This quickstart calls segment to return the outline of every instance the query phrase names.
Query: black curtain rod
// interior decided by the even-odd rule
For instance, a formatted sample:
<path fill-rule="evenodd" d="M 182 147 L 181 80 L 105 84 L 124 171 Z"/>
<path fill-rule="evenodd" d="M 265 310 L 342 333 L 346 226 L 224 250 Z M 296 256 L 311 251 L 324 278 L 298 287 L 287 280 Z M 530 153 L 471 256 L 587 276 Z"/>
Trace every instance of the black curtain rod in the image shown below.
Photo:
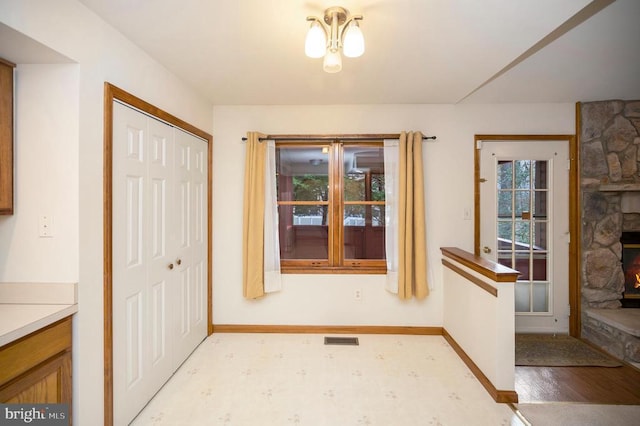
<path fill-rule="evenodd" d="M 335 140 L 348 141 L 381 140 L 388 139 L 399 139 L 399 134 L 392 134 L 390 135 L 372 135 L 350 136 L 308 136 L 300 135 L 286 136 L 270 135 L 257 139 L 261 142 L 266 140 L 283 141 L 331 141 Z M 422 140 L 436 140 L 437 136 L 423 136 Z M 242 137 L 242 141 L 247 141 L 247 137 Z"/>

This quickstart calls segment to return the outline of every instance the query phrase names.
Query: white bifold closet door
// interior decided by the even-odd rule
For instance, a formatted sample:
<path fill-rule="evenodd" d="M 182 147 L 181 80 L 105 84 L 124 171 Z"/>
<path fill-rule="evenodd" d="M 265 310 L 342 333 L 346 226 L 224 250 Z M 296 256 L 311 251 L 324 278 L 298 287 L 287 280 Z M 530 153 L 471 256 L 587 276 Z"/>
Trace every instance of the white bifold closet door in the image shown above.
<path fill-rule="evenodd" d="M 113 115 L 112 240 L 113 278 L 113 381 L 114 425 L 126 425 L 133 419 L 207 334 L 206 290 L 207 276 L 207 142 L 125 105 L 114 102 Z"/>

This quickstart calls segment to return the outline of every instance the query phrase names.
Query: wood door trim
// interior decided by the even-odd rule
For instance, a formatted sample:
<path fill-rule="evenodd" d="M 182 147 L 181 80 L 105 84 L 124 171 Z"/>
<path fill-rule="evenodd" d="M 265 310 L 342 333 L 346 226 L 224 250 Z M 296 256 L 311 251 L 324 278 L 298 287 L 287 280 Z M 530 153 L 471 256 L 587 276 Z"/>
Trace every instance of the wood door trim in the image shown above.
<path fill-rule="evenodd" d="M 103 319 L 104 341 L 104 426 L 113 426 L 113 320 L 112 316 L 113 302 L 112 294 L 113 286 L 112 232 L 113 204 L 112 198 L 113 144 L 113 102 L 117 100 L 132 106 L 147 114 L 154 116 L 176 127 L 180 128 L 205 140 L 208 146 L 207 207 L 207 220 L 208 224 L 207 247 L 207 332 L 209 336 L 213 332 L 212 317 L 212 231 L 213 227 L 212 212 L 212 162 L 213 138 L 210 134 L 151 104 L 105 81 L 104 88 L 104 105 L 103 128 L 104 133 L 103 184 L 103 247 L 104 251 L 103 274 Z"/>
<path fill-rule="evenodd" d="M 580 260 L 578 255 L 579 243 L 581 238 L 579 208 L 580 204 L 579 191 L 579 153 L 576 135 L 564 134 L 542 135 L 529 134 L 525 135 L 499 134 L 476 134 L 474 140 L 474 253 L 480 256 L 480 155 L 477 141 L 566 141 L 569 145 L 569 156 L 570 160 L 569 177 L 569 230 L 571 238 L 569 244 L 569 265 L 568 269 L 570 314 L 569 321 L 569 332 L 571 336 L 580 337 L 580 318 L 581 314 L 579 277 Z M 576 106 L 576 129 L 579 129 L 579 102 Z"/>

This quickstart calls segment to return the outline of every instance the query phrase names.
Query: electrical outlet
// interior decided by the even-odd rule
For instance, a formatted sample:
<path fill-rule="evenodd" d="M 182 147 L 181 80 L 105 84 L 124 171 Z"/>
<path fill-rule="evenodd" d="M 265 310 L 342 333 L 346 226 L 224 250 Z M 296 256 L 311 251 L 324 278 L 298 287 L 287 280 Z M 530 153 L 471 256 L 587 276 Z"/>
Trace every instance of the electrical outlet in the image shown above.
<path fill-rule="evenodd" d="M 362 291 L 361 289 L 356 289 L 354 292 L 354 297 L 356 301 L 362 301 L 363 296 Z"/>

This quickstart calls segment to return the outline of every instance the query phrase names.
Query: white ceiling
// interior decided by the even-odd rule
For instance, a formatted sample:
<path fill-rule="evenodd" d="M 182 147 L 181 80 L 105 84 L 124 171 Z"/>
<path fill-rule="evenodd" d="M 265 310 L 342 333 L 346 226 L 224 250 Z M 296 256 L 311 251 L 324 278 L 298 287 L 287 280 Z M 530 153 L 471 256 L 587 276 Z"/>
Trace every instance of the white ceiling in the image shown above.
<path fill-rule="evenodd" d="M 640 99 L 640 0 L 324 0 L 299 1 L 285 0 L 80 0 L 88 7 L 215 104 L 390 104 L 483 102 L 569 102 L 610 99 Z M 325 8 L 335 5 L 343 6 L 352 13 L 365 15 L 361 25 L 366 41 L 366 52 L 361 58 L 343 58 L 343 70 L 335 75 L 322 72 L 322 60 L 304 56 L 304 39 L 308 26 L 306 16 L 322 16 Z"/>

